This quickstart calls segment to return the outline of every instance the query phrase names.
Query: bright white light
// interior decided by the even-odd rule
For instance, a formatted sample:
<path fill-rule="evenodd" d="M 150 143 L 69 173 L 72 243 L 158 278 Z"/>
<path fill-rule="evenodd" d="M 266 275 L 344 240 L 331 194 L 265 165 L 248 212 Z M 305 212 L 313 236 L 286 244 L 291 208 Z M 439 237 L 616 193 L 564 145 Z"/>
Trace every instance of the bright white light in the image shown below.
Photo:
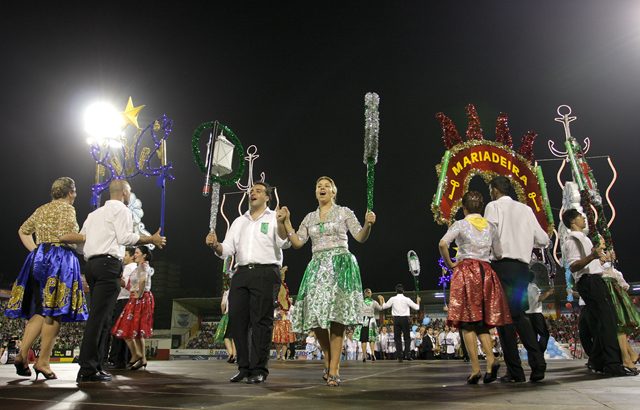
<path fill-rule="evenodd" d="M 105 102 L 98 102 L 91 105 L 86 109 L 84 117 L 85 129 L 88 134 L 92 137 L 93 142 L 100 144 L 107 140 L 112 140 L 117 138 L 122 134 L 122 129 L 125 125 L 121 113 L 110 104 Z"/>
<path fill-rule="evenodd" d="M 111 139 L 108 141 L 109 147 L 116 149 L 122 148 L 123 146 L 122 142 L 114 139 Z"/>
<path fill-rule="evenodd" d="M 434 295 L 435 298 L 443 298 L 445 297 L 444 293 L 440 292 L 436 292 Z"/>

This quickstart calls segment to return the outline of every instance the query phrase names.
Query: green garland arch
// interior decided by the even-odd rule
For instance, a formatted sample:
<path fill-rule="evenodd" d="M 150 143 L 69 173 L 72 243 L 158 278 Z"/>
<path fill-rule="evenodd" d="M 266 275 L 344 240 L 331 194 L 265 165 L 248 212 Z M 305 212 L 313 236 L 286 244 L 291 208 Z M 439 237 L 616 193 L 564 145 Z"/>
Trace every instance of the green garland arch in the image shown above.
<path fill-rule="evenodd" d="M 216 120 L 202 123 L 196 128 L 192 136 L 192 150 L 195 162 L 203 174 L 206 173 L 206 167 L 201 158 L 200 143 L 200 139 L 202 131 L 208 128 L 213 128 L 216 124 L 219 125 L 236 147 L 234 153 L 239 165 L 236 170 L 227 176 L 210 176 L 212 182 L 217 182 L 224 186 L 229 186 L 234 184 L 240 179 L 244 172 L 245 165 L 244 160 L 244 147 L 240 141 L 230 128 Z"/>

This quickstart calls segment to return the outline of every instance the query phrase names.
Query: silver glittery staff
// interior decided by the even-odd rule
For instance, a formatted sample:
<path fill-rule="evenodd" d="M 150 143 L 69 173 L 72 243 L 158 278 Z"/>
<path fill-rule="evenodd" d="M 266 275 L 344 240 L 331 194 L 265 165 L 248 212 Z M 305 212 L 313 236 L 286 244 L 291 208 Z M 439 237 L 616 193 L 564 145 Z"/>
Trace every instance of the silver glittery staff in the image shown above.
<path fill-rule="evenodd" d="M 363 161 L 367 168 L 367 208 L 369 211 L 373 210 L 374 171 L 374 167 L 378 159 L 378 146 L 379 130 L 380 126 L 378 109 L 380 98 L 376 92 L 369 92 L 364 96 L 365 106 L 364 147 L 364 156 Z"/>

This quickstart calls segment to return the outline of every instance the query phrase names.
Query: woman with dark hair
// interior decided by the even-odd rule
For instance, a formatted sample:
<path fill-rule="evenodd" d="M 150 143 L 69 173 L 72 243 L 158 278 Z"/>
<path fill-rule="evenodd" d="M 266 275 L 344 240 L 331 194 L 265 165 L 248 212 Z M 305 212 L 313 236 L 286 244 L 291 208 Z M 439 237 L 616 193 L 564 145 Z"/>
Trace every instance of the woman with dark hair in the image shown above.
<path fill-rule="evenodd" d="M 155 305 L 154 297 L 151 291 L 151 279 L 155 271 L 149 265 L 153 258 L 151 250 L 146 246 L 138 246 L 134 253 L 134 260 L 139 266 L 131 273 L 127 286 L 130 292 L 130 299 L 112 329 L 112 333 L 116 338 L 124 339 L 131 352 L 131 359 L 128 365 L 129 370 L 137 370 L 147 365 L 145 346 L 145 339 L 151 337 L 153 332 L 153 317 Z"/>
<path fill-rule="evenodd" d="M 20 318 L 27 319 L 21 344 L 21 349 L 14 362 L 17 374 L 23 376 L 30 376 L 28 353 L 37 337 L 41 336 L 41 347 L 40 354 L 34 366 L 37 378 L 41 372 L 46 379 L 57 379 L 50 367 L 50 356 L 62 322 L 72 322 L 85 321 L 88 316 L 83 289 L 80 268 L 77 256 L 66 244 L 80 242 L 84 239 L 80 234 L 73 205 L 76 195 L 75 183 L 72 178 L 62 177 L 54 181 L 51 188 L 52 201 L 39 207 L 20 227 L 18 234 L 24 246 L 30 252 L 13 286 L 10 300 L 5 311 L 7 317 L 15 319 Z"/>
<path fill-rule="evenodd" d="M 323 377 L 329 386 L 339 386 L 339 370 L 345 326 L 360 325 L 363 300 L 360 273 L 356 258 L 348 249 L 348 231 L 359 243 L 365 243 L 377 218 L 373 212 L 368 211 L 365 216 L 365 227 L 361 226 L 353 211 L 348 208 L 336 204 L 337 186 L 331 178 L 322 175 L 316 182 L 315 193 L 318 204 L 318 209 L 306 215 L 296 232 L 291 223 L 289 210 L 285 207 L 281 208 L 280 213 L 285 215 L 282 224 L 279 218 L 279 230 L 284 229 L 294 248 L 299 250 L 310 238 L 312 242 L 312 258 L 305 271 L 298 293 L 292 322 L 295 333 L 303 333 L 311 329 L 315 332 L 324 354 L 325 373 Z"/>
<path fill-rule="evenodd" d="M 447 266 L 454 270 L 451 281 L 447 324 L 460 328 L 466 344 L 472 368 L 472 372 L 466 382 L 470 384 L 477 384 L 482 375 L 478 359 L 477 348 L 479 337 L 487 362 L 487 369 L 483 382 L 490 383 L 496 380 L 499 365 L 493 354 L 489 329 L 495 326 L 500 326 L 511 323 L 511 317 L 501 283 L 489 263 L 490 251 L 497 238 L 494 228 L 481 215 L 484 204 L 482 195 L 475 191 L 469 191 L 462 197 L 462 205 L 465 218 L 452 224 L 439 243 L 439 250 Z M 449 252 L 449 246 L 454 240 L 459 248 L 456 262 L 452 262 Z"/>

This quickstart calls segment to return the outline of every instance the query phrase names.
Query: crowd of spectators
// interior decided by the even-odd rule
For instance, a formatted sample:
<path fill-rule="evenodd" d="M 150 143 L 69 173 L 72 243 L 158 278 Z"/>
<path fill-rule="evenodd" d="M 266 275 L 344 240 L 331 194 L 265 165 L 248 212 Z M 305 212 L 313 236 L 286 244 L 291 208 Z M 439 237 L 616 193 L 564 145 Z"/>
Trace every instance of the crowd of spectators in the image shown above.
<path fill-rule="evenodd" d="M 187 342 L 186 347 L 188 349 L 209 349 L 224 348 L 224 344 L 221 343 L 217 344 L 215 343 L 214 338 L 217 327 L 217 323 L 202 322 L 198 333 Z"/>
<path fill-rule="evenodd" d="M 53 349 L 62 351 L 73 350 L 80 347 L 85 324 L 82 322 L 77 322 L 75 323 L 62 323 L 60 331 Z M 8 346 L 10 343 L 21 340 L 24 327 L 24 321 L 8 319 L 4 314 L 8 301 L 3 299 L 0 303 L 0 346 Z M 38 338 L 32 348 L 37 351 L 40 347 L 40 342 Z"/>

